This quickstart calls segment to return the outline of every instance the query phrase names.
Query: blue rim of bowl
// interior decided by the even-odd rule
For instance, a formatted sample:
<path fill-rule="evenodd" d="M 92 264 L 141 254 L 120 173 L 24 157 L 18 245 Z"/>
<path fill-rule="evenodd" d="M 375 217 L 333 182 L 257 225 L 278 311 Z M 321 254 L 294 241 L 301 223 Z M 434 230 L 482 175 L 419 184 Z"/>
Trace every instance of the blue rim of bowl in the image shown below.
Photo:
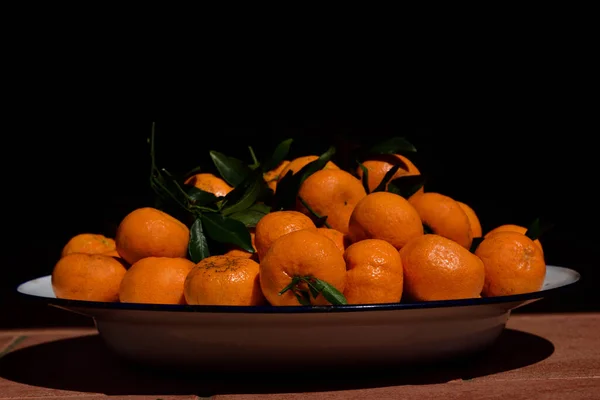
<path fill-rule="evenodd" d="M 184 305 L 100 302 L 51 298 L 27 294 L 17 291 L 21 295 L 33 299 L 43 301 L 48 304 L 61 308 L 70 309 L 98 309 L 140 311 L 183 312 L 221 313 L 262 314 L 296 314 L 379 311 L 406 310 L 486 305 L 539 300 L 560 291 L 571 287 L 579 282 L 581 277 L 579 272 L 565 267 L 551 266 L 567 270 L 573 274 L 574 280 L 561 286 L 528 293 L 503 296 L 450 300 L 431 301 L 421 302 L 348 305 L 314 306 L 240 306 L 210 305 Z"/>

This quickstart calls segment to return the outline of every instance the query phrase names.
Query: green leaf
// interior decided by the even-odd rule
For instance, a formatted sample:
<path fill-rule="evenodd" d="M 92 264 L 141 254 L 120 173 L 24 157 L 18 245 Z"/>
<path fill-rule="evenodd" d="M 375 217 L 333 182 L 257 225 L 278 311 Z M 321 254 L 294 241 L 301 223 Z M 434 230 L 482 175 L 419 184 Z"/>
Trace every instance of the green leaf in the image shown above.
<path fill-rule="evenodd" d="M 250 207 L 259 199 L 263 193 L 266 193 L 267 185 L 262 177 L 262 172 L 257 170 L 248 175 L 241 184 L 237 186 L 230 192 L 226 195 L 225 200 L 226 202 L 222 210 L 223 214 L 227 215 L 242 211 Z"/>
<path fill-rule="evenodd" d="M 156 164 L 155 143 L 156 124 L 153 121 L 151 130 L 151 134 L 148 142 L 150 146 L 150 176 L 149 183 L 156 196 L 154 200 L 155 205 L 161 209 L 170 207 L 168 205 L 176 205 L 181 208 L 186 209 L 186 202 L 177 187 L 175 187 L 172 179 L 165 179 L 165 178 Z"/>
<path fill-rule="evenodd" d="M 281 295 L 287 291 L 291 290 L 298 301 L 302 305 L 310 305 L 310 296 L 311 295 L 316 299 L 320 293 L 327 301 L 333 305 L 343 305 L 347 304 L 347 300 L 342 293 L 338 291 L 335 287 L 326 282 L 310 276 L 302 277 L 294 276 L 289 284 L 281 290 L 278 294 Z M 298 282 L 305 282 L 309 288 L 310 294 L 304 290 L 298 288 Z"/>
<path fill-rule="evenodd" d="M 313 285 L 316 291 L 322 294 L 325 299 L 333 305 L 344 305 L 348 303 L 344 295 L 340 292 L 332 285 L 315 277 L 311 277 L 305 280 L 309 285 Z"/>
<path fill-rule="evenodd" d="M 300 304 L 306 306 L 310 306 L 311 304 L 310 300 L 310 296 L 308 292 L 300 290 L 293 292 L 296 298 Z"/>
<path fill-rule="evenodd" d="M 408 152 L 413 153 L 417 151 L 415 147 L 403 137 L 393 137 L 383 141 L 371 147 L 369 152 L 372 154 L 393 154 L 404 153 Z"/>
<path fill-rule="evenodd" d="M 202 171 L 202 167 L 200 166 L 196 166 L 183 175 L 184 178 L 186 179 L 201 172 Z"/>
<path fill-rule="evenodd" d="M 217 242 L 235 245 L 251 253 L 255 252 L 252 245 L 250 233 L 243 223 L 234 219 L 226 217 L 219 213 L 203 213 L 201 216 L 203 226 L 206 232 L 206 235 Z"/>
<path fill-rule="evenodd" d="M 485 239 L 482 237 L 475 237 L 477 238 L 473 238 L 473 240 L 471 246 L 469 250 L 471 253 L 475 253 L 476 250 L 481 243 Z"/>
<path fill-rule="evenodd" d="M 260 166 L 260 162 L 258 160 L 252 147 L 253 146 L 248 146 L 249 151 L 251 155 L 252 161 L 253 159 L 253 164 L 252 164 L 248 167 L 252 170 L 254 170 Z"/>
<path fill-rule="evenodd" d="M 161 204 L 167 207 L 171 205 L 175 205 L 187 211 L 187 195 L 174 179 L 169 176 L 164 177 L 160 170 L 155 169 L 150 178 L 150 186 L 160 200 Z"/>
<path fill-rule="evenodd" d="M 293 277 L 288 285 L 283 288 L 278 294 L 280 296 L 284 294 L 286 292 L 290 290 L 295 290 L 296 286 L 300 280 L 300 278 L 298 277 Z"/>
<path fill-rule="evenodd" d="M 214 203 L 219 199 L 212 193 L 204 191 L 194 186 L 190 186 L 187 190 L 187 194 L 191 203 L 199 206 L 203 206 Z"/>
<path fill-rule="evenodd" d="M 292 143 L 294 139 L 287 139 L 278 144 L 275 149 L 271 157 L 262 163 L 262 168 L 263 172 L 267 172 L 277 167 L 287 156 Z"/>
<path fill-rule="evenodd" d="M 540 220 L 540 218 L 536 218 L 529 226 L 524 234 L 532 240 L 536 240 L 540 237 L 554 226 L 552 223 L 545 222 Z"/>
<path fill-rule="evenodd" d="M 191 261 L 197 263 L 205 258 L 210 256 L 210 254 L 206 238 L 203 231 L 202 222 L 200 218 L 197 218 L 192 225 L 190 229 L 190 238 L 188 247 L 188 251 Z"/>
<path fill-rule="evenodd" d="M 272 208 L 274 211 L 283 210 L 291 210 L 295 208 L 296 202 L 296 198 L 299 188 L 299 177 L 293 174 L 293 171 L 289 170 L 277 183 L 277 190 L 272 198 Z"/>
<path fill-rule="evenodd" d="M 302 197 L 298 196 L 298 199 L 303 206 L 312 214 L 313 218 L 312 218 L 314 222 L 317 227 L 322 227 L 324 224 L 327 228 L 331 228 L 331 227 L 327 221 L 328 216 L 322 216 L 312 209 L 312 208 Z"/>
<path fill-rule="evenodd" d="M 422 187 L 423 187 L 426 181 L 425 177 L 422 175 L 406 175 L 395 179 L 390 182 L 387 187 L 387 191 L 397 194 L 407 199 L 418 191 Z"/>
<path fill-rule="evenodd" d="M 233 158 L 216 151 L 210 151 L 210 155 L 215 166 L 224 180 L 232 186 L 235 187 L 241 183 L 251 171 L 251 169 L 239 159 Z"/>
<path fill-rule="evenodd" d="M 312 283 L 310 279 L 306 279 L 305 281 L 307 284 L 309 288 L 309 290 L 311 294 L 315 299 L 319 296 L 320 292 L 316 286 Z"/>
<path fill-rule="evenodd" d="M 358 162 L 359 166 L 362 171 L 363 175 L 362 176 L 362 184 L 365 191 L 368 195 L 370 193 L 369 184 L 368 185 L 369 174 L 368 170 L 362 163 Z"/>
<path fill-rule="evenodd" d="M 269 213 L 271 211 L 271 207 L 263 203 L 257 203 L 248 209 L 255 211 L 265 214 Z"/>
<path fill-rule="evenodd" d="M 398 164 L 393 166 L 390 170 L 388 170 L 382 179 L 382 180 L 378 185 L 373 191 L 374 192 L 386 191 L 387 185 L 389 182 L 399 169 L 400 169 L 401 165 Z"/>
<path fill-rule="evenodd" d="M 164 168 L 158 168 L 156 164 L 154 147 L 155 125 L 153 122 L 151 137 L 149 141 L 150 145 L 151 170 L 150 179 L 150 186 L 156 195 L 154 202 L 155 207 L 164 211 L 188 225 L 193 222 L 198 211 L 211 210 L 213 209 L 203 206 L 214 201 L 214 195 L 204 192 L 197 188 L 192 189 L 187 185 L 182 183 Z"/>
<path fill-rule="evenodd" d="M 317 159 L 306 165 L 295 174 L 291 170 L 277 183 L 277 190 L 273 198 L 273 210 L 291 210 L 295 209 L 297 195 L 301 185 L 305 179 L 315 172 L 323 168 L 331 159 L 335 153 L 335 147 L 331 147 Z"/>
<path fill-rule="evenodd" d="M 231 218 L 239 221 L 243 223 L 246 227 L 251 228 L 255 227 L 259 220 L 267 214 L 269 213 L 270 209 L 267 205 L 257 203 L 253 206 L 245 210 L 228 215 Z"/>
<path fill-rule="evenodd" d="M 319 158 L 311 162 L 298 171 L 297 175 L 301 176 L 300 180 L 300 184 L 304 182 L 307 178 L 315 172 L 324 168 L 325 166 L 332 158 L 335 155 L 336 151 L 335 147 L 331 146 L 327 151 L 319 156 Z"/>

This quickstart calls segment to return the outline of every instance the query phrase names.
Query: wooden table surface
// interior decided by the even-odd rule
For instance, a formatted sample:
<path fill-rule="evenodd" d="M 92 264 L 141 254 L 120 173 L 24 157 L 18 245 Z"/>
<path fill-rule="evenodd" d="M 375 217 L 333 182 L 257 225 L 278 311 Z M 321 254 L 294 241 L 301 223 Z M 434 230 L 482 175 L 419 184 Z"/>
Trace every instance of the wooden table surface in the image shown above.
<path fill-rule="evenodd" d="M 381 372 L 359 371 L 351 376 L 341 376 L 320 374 L 309 377 L 285 375 L 285 365 L 281 375 L 267 375 L 253 370 L 246 374 L 211 376 L 164 376 L 134 369 L 123 364 L 106 349 L 94 329 L 46 329 L 0 332 L 0 399 L 43 399 L 90 400 L 111 398 L 120 399 L 265 399 L 293 399 L 306 398 L 329 399 L 467 399 L 558 399 L 562 400 L 600 399 L 600 313 L 585 314 L 516 314 L 511 316 L 506 330 L 494 346 L 478 357 L 433 368 L 418 368 Z"/>

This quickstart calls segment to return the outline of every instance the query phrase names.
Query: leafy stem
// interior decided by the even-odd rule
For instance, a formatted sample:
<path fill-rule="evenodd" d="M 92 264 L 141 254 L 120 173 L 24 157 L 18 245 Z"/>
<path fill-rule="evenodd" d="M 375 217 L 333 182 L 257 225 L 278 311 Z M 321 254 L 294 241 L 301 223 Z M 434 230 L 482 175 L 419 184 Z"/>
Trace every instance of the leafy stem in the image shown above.
<path fill-rule="evenodd" d="M 258 160 L 252 147 L 253 146 L 248 146 L 249 151 L 251 155 L 252 161 L 253 159 L 253 163 L 254 164 L 250 165 L 250 168 L 254 170 L 260 166 L 260 162 Z"/>
<path fill-rule="evenodd" d="M 190 196 L 188 194 L 181 186 L 171 174 L 164 168 L 160 170 L 171 179 L 174 185 L 174 186 L 187 201 L 190 202 L 191 200 Z"/>
<path fill-rule="evenodd" d="M 332 285 L 313 276 L 294 276 L 289 284 L 281 290 L 278 294 L 281 295 L 291 290 L 298 301 L 301 305 L 310 305 L 310 295 L 315 299 L 321 294 L 327 301 L 333 305 L 346 305 L 347 301 L 344 295 L 340 292 Z M 308 289 L 301 288 L 301 283 L 304 283 Z"/>
<path fill-rule="evenodd" d="M 369 177 L 369 172 L 367 168 L 361 163 L 357 161 L 360 168 L 362 172 L 362 179 L 361 181 L 364 189 L 367 194 L 370 194 L 369 183 L 368 185 Z"/>
<path fill-rule="evenodd" d="M 327 216 L 322 216 L 312 209 L 312 207 L 300 196 L 298 196 L 298 199 L 301 203 L 317 220 L 316 224 L 318 228 L 320 225 L 324 225 L 328 228 L 332 228 L 331 227 L 327 221 Z"/>
<path fill-rule="evenodd" d="M 150 184 L 153 190 L 159 194 L 165 194 L 169 197 L 180 206 L 185 209 L 186 209 L 185 205 L 166 187 L 162 181 L 162 177 L 160 175 L 156 176 L 152 176 Z"/>
<path fill-rule="evenodd" d="M 412 145 L 409 141 L 402 137 L 393 137 L 378 143 L 371 147 L 369 152 L 372 154 L 386 154 L 409 153 L 414 153 L 417 151 L 414 145 Z"/>
<path fill-rule="evenodd" d="M 526 236 L 533 240 L 537 239 L 552 228 L 554 224 L 543 221 L 538 217 L 529 225 L 525 233 Z"/>
<path fill-rule="evenodd" d="M 263 162 L 261 163 L 261 167 L 264 173 L 275 168 L 286 158 L 289 152 L 293 139 L 286 139 L 278 144 L 274 150 L 272 155 Z"/>
<path fill-rule="evenodd" d="M 390 181 L 400 168 L 401 166 L 400 164 L 396 164 L 389 170 L 386 173 L 379 184 L 378 185 L 373 191 L 374 192 L 385 191 L 389 181 Z"/>
<path fill-rule="evenodd" d="M 183 177 L 186 178 L 190 177 L 201 172 L 202 171 L 202 167 L 200 166 L 196 166 L 184 174 Z"/>
<path fill-rule="evenodd" d="M 424 186 L 426 179 L 424 176 L 419 174 L 420 175 L 407 175 L 391 180 L 387 185 L 387 191 L 397 194 L 407 199 L 413 195 L 417 192 Z"/>
<path fill-rule="evenodd" d="M 200 189 L 193 184 L 183 183 L 164 168 L 157 167 L 155 151 L 156 126 L 153 121 L 151 135 L 149 139 L 151 164 L 150 179 L 150 186 L 157 196 L 157 206 L 190 225 L 190 239 L 188 247 L 188 255 L 192 261 L 197 262 L 211 255 L 209 245 L 221 244 L 238 246 L 251 253 L 255 252 L 248 227 L 255 226 L 260 218 L 270 211 L 269 208 L 257 206 L 256 203 L 263 200 L 266 184 L 263 180 L 261 171 L 257 170 L 260 165 L 251 146 L 250 150 L 256 167 L 254 172 L 248 165 L 239 160 L 215 151 L 209 152 L 213 162 L 225 180 L 235 188 L 224 197 L 219 197 L 212 193 Z M 196 169 L 187 174 L 193 173 Z"/>
<path fill-rule="evenodd" d="M 170 198 L 181 207 L 187 211 L 186 205 L 169 189 L 161 172 L 156 166 L 155 149 L 155 123 L 153 121 L 150 140 L 150 156 L 151 160 L 150 183 L 151 188 L 160 196 L 162 197 L 166 196 Z M 176 183 L 172 177 L 164 168 L 163 170 L 177 187 L 183 191 L 180 186 Z"/>
<path fill-rule="evenodd" d="M 277 190 L 272 200 L 272 206 L 274 210 L 289 210 L 294 209 L 300 187 L 307 178 L 315 172 L 324 168 L 334 155 L 336 151 L 334 147 L 330 147 L 329 149 L 315 160 L 306 165 L 297 172 L 289 171 L 278 181 Z"/>

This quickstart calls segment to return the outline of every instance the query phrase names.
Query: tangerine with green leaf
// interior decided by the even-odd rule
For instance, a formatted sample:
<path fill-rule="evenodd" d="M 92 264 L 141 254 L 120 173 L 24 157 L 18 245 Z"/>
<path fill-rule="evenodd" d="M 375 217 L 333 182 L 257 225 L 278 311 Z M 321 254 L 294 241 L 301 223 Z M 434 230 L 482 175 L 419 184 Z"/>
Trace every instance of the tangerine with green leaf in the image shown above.
<path fill-rule="evenodd" d="M 273 210 L 295 210 L 297 205 L 298 193 L 303 182 L 312 174 L 323 169 L 328 169 L 332 158 L 336 151 L 334 147 L 330 147 L 327 151 L 312 160 L 303 160 L 307 163 L 301 163 L 301 167 L 293 173 L 289 170 L 283 172 L 277 184 L 277 190 L 271 200 L 271 206 Z M 334 169 L 339 169 L 336 165 Z M 289 164 L 292 165 L 293 161 Z"/>
<path fill-rule="evenodd" d="M 363 161 L 362 164 L 368 171 L 368 184 L 369 192 L 373 192 L 382 181 L 385 175 L 396 165 L 400 165 L 395 174 L 391 177 L 390 181 L 398 178 L 404 176 L 420 175 L 421 174 L 418 168 L 405 156 L 397 154 L 381 154 L 371 156 Z M 356 173 L 361 180 L 363 177 L 363 171 L 360 166 L 356 168 Z M 418 193 L 424 193 L 424 189 L 422 186 L 418 191 Z"/>
<path fill-rule="evenodd" d="M 311 229 L 302 229 L 284 235 L 275 240 L 265 256 L 261 259 L 259 277 L 262 292 L 271 305 L 281 306 L 306 305 L 311 304 L 316 305 L 345 304 L 346 300 L 343 295 L 346 281 L 346 266 L 343 255 L 333 241 Z"/>
<path fill-rule="evenodd" d="M 243 257 L 235 257 L 224 255 L 217 255 L 208 257 L 199 262 L 187 275 L 184 285 L 184 293 L 187 304 L 194 305 L 217 305 L 240 306 L 256 306 L 268 304 L 261 290 L 259 279 L 259 264 L 254 260 Z"/>
<path fill-rule="evenodd" d="M 318 159 L 320 156 L 313 155 L 304 156 L 298 157 L 294 159 L 280 172 L 278 181 L 281 181 L 291 170 L 293 174 L 295 174 L 308 164 Z M 326 169 L 334 169 L 338 170 L 340 169 L 333 161 L 328 161 L 323 168 Z"/>
<path fill-rule="evenodd" d="M 263 178 L 267 184 L 269 188 L 275 192 L 276 190 L 277 183 L 282 173 L 290 163 L 291 161 L 287 160 L 283 160 L 273 169 L 268 171 L 263 174 Z"/>
<path fill-rule="evenodd" d="M 233 190 L 233 187 L 231 186 L 224 180 L 218 177 L 211 173 L 199 173 L 194 175 L 193 175 L 186 179 L 185 184 L 190 185 L 202 190 L 213 194 L 218 197 L 223 197 Z"/>
<path fill-rule="evenodd" d="M 131 265 L 143 258 L 150 257 L 186 257 L 188 253 L 188 246 L 190 234 L 188 227 L 177 219 L 162 211 L 151 207 L 142 207 L 134 210 L 124 217 L 118 226 L 115 238 L 116 249 L 120 256 Z"/>
<path fill-rule="evenodd" d="M 482 260 L 485 267 L 485 284 L 483 288 L 482 295 L 486 297 L 520 294 L 538 291 L 542 288 L 546 273 L 546 265 L 543 254 L 539 246 L 527 236 L 519 232 L 506 230 L 508 231 L 498 231 L 492 234 L 488 234 L 475 250 L 475 254 Z"/>
<path fill-rule="evenodd" d="M 209 153 L 214 165 L 218 171 L 220 176 L 226 183 L 232 187 L 236 187 L 243 182 L 246 177 L 251 171 L 251 167 L 242 161 L 236 158 L 228 156 L 212 149 Z"/>
<path fill-rule="evenodd" d="M 254 227 L 249 229 L 252 245 L 255 251 L 252 253 L 238 246 L 234 245 L 228 245 L 229 249 L 222 255 L 232 257 L 238 257 L 252 259 L 256 261 L 258 260 L 258 255 L 256 251 L 255 238 L 255 231 Z"/>
<path fill-rule="evenodd" d="M 297 210 L 312 218 L 316 221 L 320 217 L 327 217 L 325 221 L 327 226 L 336 230 L 345 235 L 348 234 L 348 228 L 350 217 L 357 203 L 367 195 L 361 183 L 356 177 L 345 171 L 337 169 L 322 169 L 311 174 L 301 185 L 298 193 Z"/>
<path fill-rule="evenodd" d="M 517 232 L 525 235 L 527 231 L 527 228 L 519 225 L 511 224 L 505 224 L 497 227 L 489 231 L 484 237 L 488 237 L 493 234 L 497 232 L 505 232 L 503 231 Z M 543 255 L 543 247 L 539 239 L 535 238 L 534 242 L 539 248 Z"/>

